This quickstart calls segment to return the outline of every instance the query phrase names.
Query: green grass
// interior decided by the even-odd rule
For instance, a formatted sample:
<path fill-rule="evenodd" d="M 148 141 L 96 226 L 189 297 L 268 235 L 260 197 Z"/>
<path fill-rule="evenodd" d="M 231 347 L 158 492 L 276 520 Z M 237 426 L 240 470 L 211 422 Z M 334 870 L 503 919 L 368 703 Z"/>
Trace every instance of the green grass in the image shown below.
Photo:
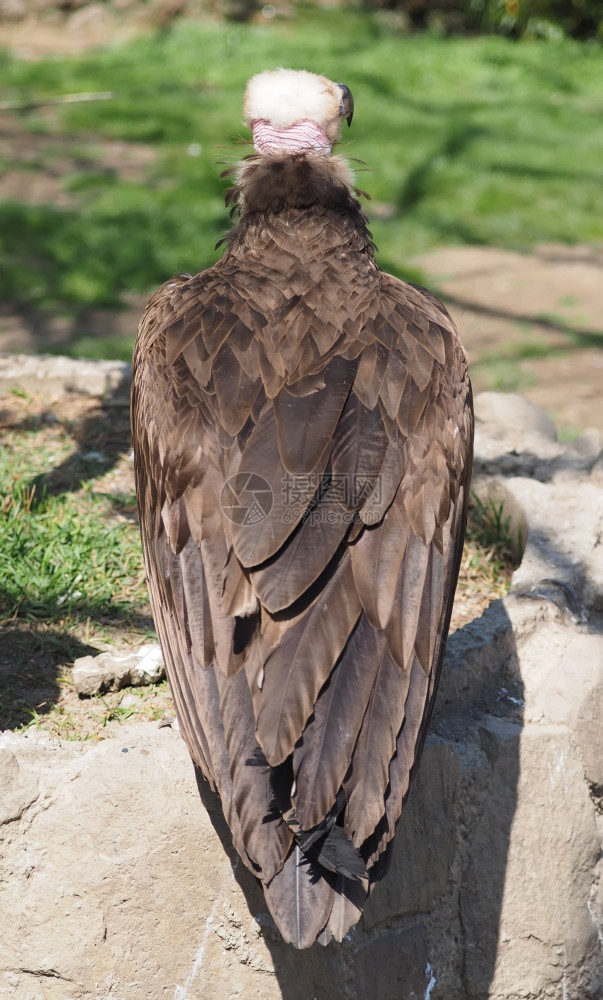
<path fill-rule="evenodd" d="M 534 377 L 524 370 L 523 362 L 532 359 L 540 359 L 548 357 L 551 352 L 550 344 L 541 336 L 534 336 L 532 328 L 526 324 L 517 324 L 517 328 L 521 333 L 523 339 L 504 344 L 496 351 L 488 351 L 481 354 L 478 360 L 471 365 L 472 376 L 489 390 L 505 392 L 520 392 L 527 389 L 534 384 Z"/>
<path fill-rule="evenodd" d="M 0 617 L 47 621 L 66 618 L 82 621 L 92 617 L 132 627 L 138 619 L 140 607 L 146 602 L 138 529 L 135 523 L 115 517 L 116 500 L 112 497 L 96 494 L 88 490 L 83 493 L 36 497 L 35 490 L 18 481 L 5 503 L 0 525 Z M 0 452 L 0 477 L 4 472 L 3 456 Z"/>
<path fill-rule="evenodd" d="M 107 462 L 74 452 L 68 425 L 41 422 L 34 417 L 23 420 L 7 446 L 0 451 L 0 729 L 35 724 L 65 738 L 84 738 L 95 735 L 112 719 L 126 719 L 126 705 L 120 713 L 121 691 L 108 694 L 110 712 L 101 700 L 80 710 L 67 667 L 75 659 L 113 645 L 135 644 L 155 636 L 148 605 L 138 528 L 134 520 L 134 495 L 104 491 L 102 478 Z M 144 695 L 139 706 L 142 718 L 153 717 L 155 694 Z M 82 476 L 81 483 L 73 478 L 76 470 Z"/>
<path fill-rule="evenodd" d="M 91 410 L 89 401 L 82 413 L 71 403 L 72 416 L 58 416 L 46 408 L 43 400 L 19 392 L 6 447 L 0 450 L 0 729 L 35 726 L 65 739 L 99 739 L 112 722 L 125 722 L 132 718 L 155 719 L 170 709 L 166 683 L 140 689 L 111 691 L 83 702 L 77 698 L 69 667 L 75 659 L 114 646 L 120 648 L 155 639 L 146 590 L 139 533 L 135 518 L 135 498 L 127 485 L 122 454 L 110 453 L 111 435 L 97 445 L 104 451 L 90 451 L 115 413 Z M 127 446 L 127 416 L 122 412 L 116 429 L 124 450 Z M 117 492 L 116 474 L 126 486 L 125 491 Z"/>
<path fill-rule="evenodd" d="M 66 632 L 95 620 L 96 633 L 129 630 L 144 632 L 150 627 L 138 526 L 134 521 L 135 496 L 104 491 L 100 476 L 105 470 L 104 455 L 73 453 L 73 442 L 65 426 L 41 424 L 35 419 L 24 421 L 7 446 L 0 448 L 0 480 L 3 498 L 0 504 L 0 622 L 23 621 L 59 624 Z M 71 483 L 60 482 L 57 469 L 71 469 Z"/>
<path fill-rule="evenodd" d="M 204 22 L 176 23 L 171 29 L 77 58 L 22 62 L 5 54 L 0 61 L 6 99 L 36 102 L 62 93 L 113 90 L 114 100 L 21 112 L 18 121 L 33 133 L 51 133 L 60 148 L 61 135 L 83 146 L 82 166 L 75 161 L 63 183 L 75 203 L 67 207 L 0 202 L 0 298 L 40 310 L 76 317 L 73 351 L 99 355 L 103 338 L 94 345 L 76 319 L 87 306 L 117 306 L 126 290 L 145 293 L 174 273 L 204 269 L 218 259 L 213 247 L 227 227 L 220 170 L 246 152 L 240 107 L 245 82 L 252 73 L 282 64 L 322 72 L 351 86 L 356 102 L 356 116 L 341 151 L 366 163 L 358 166 L 358 183 L 377 201 L 396 206 L 393 217 L 372 224 L 383 267 L 405 277 L 408 257 L 439 244 L 466 243 L 525 248 L 544 241 L 595 241 L 603 239 L 603 216 L 596 208 L 603 179 L 603 131 L 598 127 L 603 109 L 603 48 L 565 40 L 515 43 L 496 37 L 440 39 L 429 35 L 398 36 L 376 18 L 351 11 L 299 11 L 294 17 L 251 26 Z M 121 180 L 118 171 L 92 163 L 107 139 L 151 144 L 158 158 L 135 179 Z M 113 355 L 128 356 L 130 341 L 109 345 Z M 188 154 L 192 143 L 201 147 L 200 156 Z"/>
<path fill-rule="evenodd" d="M 466 537 L 466 551 L 471 553 L 473 565 L 486 569 L 493 584 L 504 583 L 507 590 L 513 570 L 519 565 L 525 543 L 520 534 L 514 535 L 511 526 L 511 518 L 506 514 L 503 502 L 497 503 L 490 499 L 487 503 L 472 492 L 468 513 Z"/>

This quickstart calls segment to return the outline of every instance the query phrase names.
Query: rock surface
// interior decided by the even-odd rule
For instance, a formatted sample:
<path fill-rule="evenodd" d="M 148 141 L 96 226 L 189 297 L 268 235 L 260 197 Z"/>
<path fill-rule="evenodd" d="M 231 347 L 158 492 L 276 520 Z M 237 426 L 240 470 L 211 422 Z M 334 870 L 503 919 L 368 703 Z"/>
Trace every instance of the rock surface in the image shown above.
<path fill-rule="evenodd" d="M 601 855 L 603 775 L 603 463 L 596 440 L 559 445 L 540 412 L 522 411 L 523 431 L 513 423 L 517 398 L 477 399 L 476 489 L 480 496 L 501 499 L 523 536 L 524 554 L 509 596 L 451 637 L 431 731 L 417 777 L 398 830 L 391 873 L 376 890 L 360 923 L 342 944 L 298 953 L 280 941 L 257 886 L 230 848 L 218 803 L 202 784 L 199 792 L 185 746 L 175 731 L 152 724 L 125 725 L 119 738 L 92 745 L 59 742 L 34 731 L 0 736 L 0 998 L 9 1000 L 232 1000 L 413 1000 L 600 1000 L 603 994 Z"/>
<path fill-rule="evenodd" d="M 117 361 L 96 361 L 58 356 L 29 355 L 0 352 L 0 392 L 10 391 L 14 388 L 35 393 L 43 391 L 51 397 L 53 393 L 71 391 L 94 396 L 101 396 L 107 393 L 115 393 L 124 387 L 124 392 L 129 392 L 129 383 L 131 367 L 128 363 Z"/>
<path fill-rule="evenodd" d="M 95 656 L 89 655 L 75 659 L 71 676 L 77 692 L 81 696 L 88 696 L 109 690 L 118 690 L 124 687 L 155 683 L 165 678 L 165 669 L 160 648 L 156 642 L 140 646 L 134 650 L 130 648 L 108 650 Z"/>

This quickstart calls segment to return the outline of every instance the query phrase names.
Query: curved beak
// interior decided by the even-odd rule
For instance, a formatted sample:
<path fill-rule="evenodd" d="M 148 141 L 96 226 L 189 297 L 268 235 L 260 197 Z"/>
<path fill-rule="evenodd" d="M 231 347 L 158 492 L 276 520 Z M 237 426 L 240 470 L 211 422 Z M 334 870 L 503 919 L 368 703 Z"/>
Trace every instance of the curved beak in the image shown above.
<path fill-rule="evenodd" d="M 352 94 L 349 88 L 345 84 L 339 83 L 337 85 L 341 91 L 341 117 L 346 119 L 349 127 L 352 122 L 354 110 L 354 102 Z"/>

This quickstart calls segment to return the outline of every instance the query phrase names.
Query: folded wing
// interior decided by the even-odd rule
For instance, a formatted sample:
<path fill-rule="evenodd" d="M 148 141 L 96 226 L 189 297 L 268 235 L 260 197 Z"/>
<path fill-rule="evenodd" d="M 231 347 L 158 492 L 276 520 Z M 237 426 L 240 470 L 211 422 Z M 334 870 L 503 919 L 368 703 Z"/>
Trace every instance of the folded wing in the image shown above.
<path fill-rule="evenodd" d="M 285 938 L 300 947 L 344 935 L 379 876 L 424 741 L 442 661 L 462 547 L 471 459 L 472 415 L 465 359 L 449 316 L 433 296 L 375 271 L 347 310 L 339 299 L 340 327 L 327 339 L 324 302 L 300 299 L 283 287 L 259 314 L 255 285 L 218 265 L 201 276 L 176 278 L 156 294 L 143 317 L 134 364 L 132 423 L 142 536 L 153 607 L 184 738 L 195 762 L 220 794 L 238 853 L 264 884 L 268 903 Z M 294 310 L 295 324 L 276 322 Z"/>

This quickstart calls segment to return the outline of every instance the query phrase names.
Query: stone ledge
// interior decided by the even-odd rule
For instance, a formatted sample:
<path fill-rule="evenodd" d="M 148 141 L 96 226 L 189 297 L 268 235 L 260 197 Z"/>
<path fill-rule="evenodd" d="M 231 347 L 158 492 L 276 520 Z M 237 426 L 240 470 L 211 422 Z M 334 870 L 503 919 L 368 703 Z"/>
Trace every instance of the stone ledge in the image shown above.
<path fill-rule="evenodd" d="M 119 390 L 126 394 L 129 393 L 131 366 L 127 362 L 80 359 L 74 359 L 62 356 L 36 355 L 16 355 L 0 352 L 0 392 L 5 393 L 17 389 L 35 394 L 42 392 L 52 397 L 65 392 L 74 392 L 92 396 L 102 396 L 115 393 Z"/>

